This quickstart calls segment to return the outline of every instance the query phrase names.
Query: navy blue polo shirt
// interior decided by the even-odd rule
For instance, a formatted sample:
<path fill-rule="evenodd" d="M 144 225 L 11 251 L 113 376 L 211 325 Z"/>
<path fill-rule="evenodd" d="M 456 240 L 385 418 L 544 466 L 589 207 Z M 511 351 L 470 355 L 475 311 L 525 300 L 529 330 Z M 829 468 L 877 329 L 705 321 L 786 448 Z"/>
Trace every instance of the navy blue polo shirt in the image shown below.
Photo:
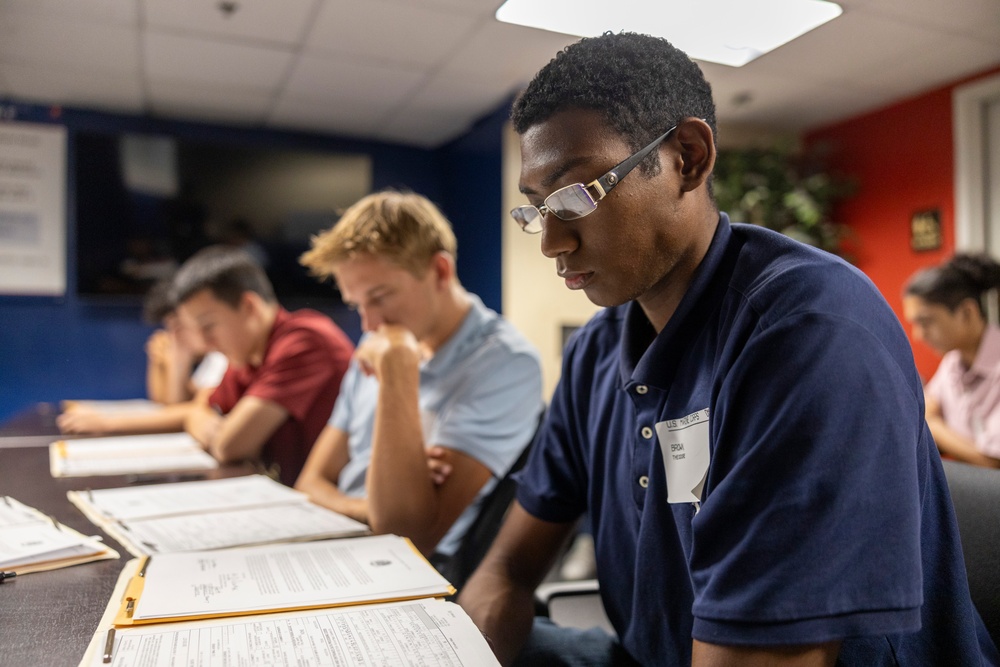
<path fill-rule="evenodd" d="M 839 259 L 759 227 L 729 223 L 724 213 L 711 245 L 676 313 L 658 336 L 635 302 L 600 312 L 570 340 L 542 438 L 519 479 L 518 501 L 534 516 L 554 523 L 574 520 L 589 508 L 593 522 L 600 586 L 606 610 L 626 649 L 643 664 L 690 665 L 692 639 L 728 645 L 781 645 L 843 640 L 840 665 L 995 664 L 998 657 L 970 600 L 956 524 L 938 453 L 925 423 L 922 387 L 905 333 L 887 303 L 864 275 Z"/>

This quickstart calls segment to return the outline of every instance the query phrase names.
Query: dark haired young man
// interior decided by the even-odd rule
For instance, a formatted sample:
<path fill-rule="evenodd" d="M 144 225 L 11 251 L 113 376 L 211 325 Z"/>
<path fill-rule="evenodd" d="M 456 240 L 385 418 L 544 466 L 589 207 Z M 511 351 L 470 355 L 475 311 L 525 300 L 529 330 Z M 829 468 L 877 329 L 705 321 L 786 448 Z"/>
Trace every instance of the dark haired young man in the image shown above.
<path fill-rule="evenodd" d="M 327 422 L 353 352 L 353 345 L 344 333 L 326 316 L 311 310 L 288 311 L 281 307 L 263 270 L 246 252 L 214 245 L 195 254 L 180 269 L 174 279 L 175 297 L 180 315 L 197 326 L 209 347 L 225 354 L 230 367 L 206 404 L 194 406 L 187 414 L 184 428 L 221 462 L 260 458 L 267 465 L 278 464 L 282 483 L 293 485 L 316 439 Z"/>
<path fill-rule="evenodd" d="M 512 116 L 523 154 L 520 187 L 530 203 L 511 212 L 524 231 L 541 233 L 541 249 L 570 289 L 583 290 L 594 303 L 608 307 L 572 337 L 543 434 L 519 480 L 518 499 L 488 556 L 459 598 L 508 664 L 524 645 L 519 664 L 770 665 L 983 665 L 998 659 L 969 596 L 959 539 L 940 460 L 924 420 L 923 395 L 906 337 L 890 308 L 867 278 L 841 260 L 759 227 L 731 224 L 714 203 L 709 184 L 716 154 L 714 108 L 709 85 L 691 59 L 663 40 L 635 34 L 608 34 L 571 45 L 544 67 L 514 104 Z M 532 595 L 581 513 L 590 510 L 602 596 L 618 640 L 532 621 Z"/>

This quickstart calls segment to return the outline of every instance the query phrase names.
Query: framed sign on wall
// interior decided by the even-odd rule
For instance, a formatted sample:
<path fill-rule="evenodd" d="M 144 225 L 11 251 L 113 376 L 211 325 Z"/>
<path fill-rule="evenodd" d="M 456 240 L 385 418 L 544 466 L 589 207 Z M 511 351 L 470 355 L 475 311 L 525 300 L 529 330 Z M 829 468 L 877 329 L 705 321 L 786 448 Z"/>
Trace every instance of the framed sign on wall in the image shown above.
<path fill-rule="evenodd" d="M 0 295 L 23 295 L 62 296 L 66 291 L 66 130 L 63 126 L 13 122 L 0 122 Z"/>

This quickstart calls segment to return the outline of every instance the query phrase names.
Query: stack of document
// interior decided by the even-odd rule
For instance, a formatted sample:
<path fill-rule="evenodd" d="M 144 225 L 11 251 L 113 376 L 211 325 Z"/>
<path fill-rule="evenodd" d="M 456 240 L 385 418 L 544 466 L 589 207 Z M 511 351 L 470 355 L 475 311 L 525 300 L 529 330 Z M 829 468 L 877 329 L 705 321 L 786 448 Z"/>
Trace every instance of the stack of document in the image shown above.
<path fill-rule="evenodd" d="M 49 570 L 98 560 L 118 558 L 119 554 L 97 540 L 83 535 L 35 509 L 5 495 L 0 503 L 0 570 L 15 572 L 19 575 L 38 571 Z"/>
<path fill-rule="evenodd" d="M 382 535 L 312 543 L 262 546 L 220 551 L 162 555 L 132 561 L 126 566 L 81 665 L 146 665 L 150 667 L 180 664 L 300 665 L 434 665 L 442 667 L 498 665 L 483 636 L 459 606 L 437 599 L 455 591 L 404 537 Z"/>
<path fill-rule="evenodd" d="M 196 440 L 186 433 L 161 434 L 107 437 L 55 442 L 49 445 L 50 470 L 53 477 L 69 477 L 134 474 L 218 469 L 218 462 L 202 448 Z"/>
<path fill-rule="evenodd" d="M 305 495 L 261 475 L 234 478 L 87 491 L 69 491 L 67 496 L 88 518 L 111 535 L 135 556 L 227 548 L 247 545 L 324 539 L 363 535 L 370 531 L 367 526 L 348 517 L 311 503 Z"/>

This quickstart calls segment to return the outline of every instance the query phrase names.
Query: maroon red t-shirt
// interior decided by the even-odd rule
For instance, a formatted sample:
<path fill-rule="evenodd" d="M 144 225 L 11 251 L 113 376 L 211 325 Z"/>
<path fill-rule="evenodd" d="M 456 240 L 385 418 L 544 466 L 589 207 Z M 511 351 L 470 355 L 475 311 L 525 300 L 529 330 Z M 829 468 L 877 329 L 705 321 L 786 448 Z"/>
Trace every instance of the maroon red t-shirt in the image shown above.
<path fill-rule="evenodd" d="M 328 317 L 318 312 L 306 309 L 290 312 L 280 308 L 275 320 L 261 365 L 229 368 L 210 398 L 210 403 L 226 415 L 243 396 L 253 396 L 276 403 L 288 411 L 289 417 L 268 440 L 263 447 L 261 459 L 266 464 L 278 463 L 281 481 L 289 485 L 294 483 L 317 437 L 327 423 L 354 349 L 351 340 Z"/>

